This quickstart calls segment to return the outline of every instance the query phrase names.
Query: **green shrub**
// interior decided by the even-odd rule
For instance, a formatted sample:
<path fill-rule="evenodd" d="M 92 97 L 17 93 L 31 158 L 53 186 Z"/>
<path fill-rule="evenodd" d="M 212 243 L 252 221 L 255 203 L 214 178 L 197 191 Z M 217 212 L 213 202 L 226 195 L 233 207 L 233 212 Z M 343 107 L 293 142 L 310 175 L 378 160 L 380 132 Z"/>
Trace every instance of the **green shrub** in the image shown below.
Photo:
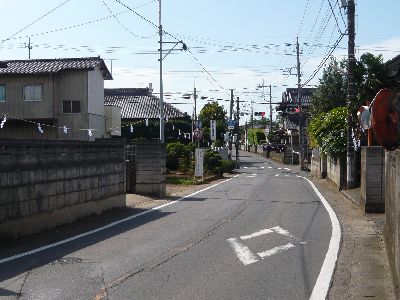
<path fill-rule="evenodd" d="M 166 149 L 166 165 L 168 169 L 173 170 L 178 170 L 179 168 L 180 162 L 183 162 L 183 164 L 187 164 L 187 160 L 189 160 L 190 161 L 192 145 L 185 145 L 179 142 L 175 142 L 167 144 Z"/>

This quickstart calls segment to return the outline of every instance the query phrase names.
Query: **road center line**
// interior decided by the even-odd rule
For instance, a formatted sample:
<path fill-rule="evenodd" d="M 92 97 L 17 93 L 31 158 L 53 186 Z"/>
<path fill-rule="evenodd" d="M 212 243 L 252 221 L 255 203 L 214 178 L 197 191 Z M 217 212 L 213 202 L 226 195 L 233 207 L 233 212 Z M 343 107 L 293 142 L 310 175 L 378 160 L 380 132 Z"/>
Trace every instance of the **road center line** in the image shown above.
<path fill-rule="evenodd" d="M 170 205 L 174 204 L 190 197 L 219 185 L 227 182 L 240 175 L 237 175 L 233 177 L 220 182 L 186 196 L 182 197 L 179 199 L 150 209 L 123 219 L 121 219 L 106 225 L 84 233 L 74 236 L 64 240 L 47 245 L 25 252 L 12 256 L 0 259 L 0 264 L 15 260 L 26 256 L 41 252 L 48 249 L 53 248 L 57 246 L 62 245 L 67 243 L 107 229 L 127 221 L 131 220 L 160 209 Z"/>

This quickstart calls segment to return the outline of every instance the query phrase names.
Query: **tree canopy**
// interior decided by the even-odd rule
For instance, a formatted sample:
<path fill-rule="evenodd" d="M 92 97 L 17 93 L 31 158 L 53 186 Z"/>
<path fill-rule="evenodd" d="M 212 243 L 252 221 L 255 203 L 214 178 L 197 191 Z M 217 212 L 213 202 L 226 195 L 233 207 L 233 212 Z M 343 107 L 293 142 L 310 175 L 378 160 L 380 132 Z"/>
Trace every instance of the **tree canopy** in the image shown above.
<path fill-rule="evenodd" d="M 216 120 L 216 126 L 217 140 L 219 141 L 219 145 L 223 143 L 223 139 L 222 135 L 226 130 L 227 111 L 226 113 L 223 106 L 219 105 L 217 101 L 212 101 L 212 102 L 205 104 L 200 113 L 198 119 L 202 122 L 203 132 L 204 139 L 210 141 L 210 120 Z"/>

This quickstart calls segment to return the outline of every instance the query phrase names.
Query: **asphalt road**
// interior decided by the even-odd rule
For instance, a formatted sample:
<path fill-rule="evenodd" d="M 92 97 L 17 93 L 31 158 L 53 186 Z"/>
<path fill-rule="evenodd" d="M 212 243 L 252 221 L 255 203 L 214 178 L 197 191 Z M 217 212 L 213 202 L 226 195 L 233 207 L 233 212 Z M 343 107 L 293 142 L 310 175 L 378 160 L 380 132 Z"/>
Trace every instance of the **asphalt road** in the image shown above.
<path fill-rule="evenodd" d="M 308 182 L 299 173 L 269 161 L 243 153 L 240 170 L 236 176 L 206 190 L 100 231 L 42 251 L 4 262 L 4 254 L 0 261 L 0 296 L 23 299 L 252 299 L 308 299 L 314 288 L 328 250 L 332 229 L 331 220 L 325 207 Z"/>

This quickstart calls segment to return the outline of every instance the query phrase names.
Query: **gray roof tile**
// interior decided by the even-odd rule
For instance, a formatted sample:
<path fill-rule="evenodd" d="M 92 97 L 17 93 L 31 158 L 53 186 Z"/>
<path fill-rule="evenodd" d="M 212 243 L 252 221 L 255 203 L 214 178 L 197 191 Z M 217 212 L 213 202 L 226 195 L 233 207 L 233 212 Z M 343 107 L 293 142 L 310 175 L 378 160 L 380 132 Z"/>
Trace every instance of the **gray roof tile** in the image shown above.
<path fill-rule="evenodd" d="M 91 70 L 98 65 L 103 74 L 104 79 L 108 80 L 112 79 L 112 76 L 103 60 L 99 57 L 89 57 L 85 58 L 72 58 L 50 59 L 17 60 L 2 61 L 2 66 L 0 69 L 0 75 L 11 75 L 34 74 L 46 74 L 57 73 L 66 70 Z"/>
<path fill-rule="evenodd" d="M 123 119 L 159 119 L 159 98 L 152 95 L 148 88 L 123 88 L 119 89 L 104 89 L 105 105 L 112 106 L 117 106 L 122 108 L 121 113 Z M 170 104 L 164 102 L 164 114 L 166 118 L 182 118 L 186 115 Z"/>

